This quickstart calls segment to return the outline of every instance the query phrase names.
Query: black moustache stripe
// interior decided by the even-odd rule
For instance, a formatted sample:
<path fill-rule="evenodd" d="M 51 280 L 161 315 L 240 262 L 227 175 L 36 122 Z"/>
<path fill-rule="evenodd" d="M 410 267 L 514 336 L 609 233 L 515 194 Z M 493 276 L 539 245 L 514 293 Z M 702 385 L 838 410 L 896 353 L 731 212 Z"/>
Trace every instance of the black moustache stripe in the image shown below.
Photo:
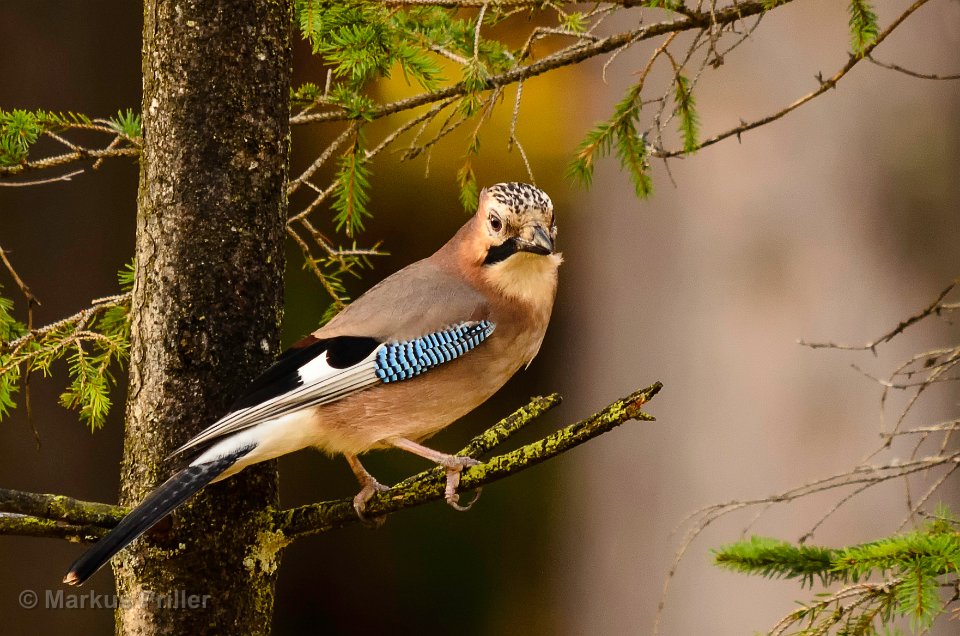
<path fill-rule="evenodd" d="M 493 265 L 506 259 L 518 251 L 518 246 L 515 238 L 509 238 L 500 245 L 491 247 L 488 252 L 483 264 L 486 265 Z"/>

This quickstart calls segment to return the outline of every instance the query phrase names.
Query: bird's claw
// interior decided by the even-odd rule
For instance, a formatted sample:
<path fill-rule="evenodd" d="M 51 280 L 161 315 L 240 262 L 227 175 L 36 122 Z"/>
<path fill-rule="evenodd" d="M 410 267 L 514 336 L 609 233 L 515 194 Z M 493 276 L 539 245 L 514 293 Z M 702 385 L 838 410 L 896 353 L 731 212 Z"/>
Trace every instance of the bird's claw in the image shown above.
<path fill-rule="evenodd" d="M 460 483 L 460 479 L 463 469 L 482 463 L 470 457 L 456 456 L 451 455 L 440 464 L 446 469 L 445 501 L 448 505 L 456 510 L 461 512 L 469 510 L 476 502 L 479 498 L 481 489 L 476 489 L 474 498 L 466 505 L 459 504 L 459 495 L 456 491 Z"/>
<path fill-rule="evenodd" d="M 386 516 L 380 516 L 372 518 L 366 517 L 366 503 L 378 492 L 385 492 L 389 490 L 389 487 L 383 485 L 373 479 L 365 483 L 361 489 L 353 499 L 353 507 L 358 517 L 363 524 L 369 527 L 378 528 L 384 524 L 386 520 Z"/>

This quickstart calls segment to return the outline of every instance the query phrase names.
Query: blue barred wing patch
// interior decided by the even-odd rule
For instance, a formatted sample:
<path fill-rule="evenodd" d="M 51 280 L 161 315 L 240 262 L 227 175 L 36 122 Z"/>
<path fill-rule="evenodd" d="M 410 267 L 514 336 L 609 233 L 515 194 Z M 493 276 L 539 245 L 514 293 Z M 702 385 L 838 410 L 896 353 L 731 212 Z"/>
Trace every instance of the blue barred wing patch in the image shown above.
<path fill-rule="evenodd" d="M 386 344 L 378 349 L 375 362 L 375 373 L 382 382 L 387 383 L 406 380 L 459 357 L 473 349 L 485 340 L 495 330 L 495 324 L 487 319 L 475 322 L 464 323 L 414 339 Z"/>

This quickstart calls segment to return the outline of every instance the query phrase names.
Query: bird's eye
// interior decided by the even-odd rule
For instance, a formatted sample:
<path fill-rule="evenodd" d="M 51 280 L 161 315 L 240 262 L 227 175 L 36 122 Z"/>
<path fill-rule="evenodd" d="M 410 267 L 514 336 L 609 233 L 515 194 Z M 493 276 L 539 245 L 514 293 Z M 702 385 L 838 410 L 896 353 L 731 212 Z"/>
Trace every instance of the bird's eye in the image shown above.
<path fill-rule="evenodd" d="M 491 228 L 496 232 L 500 232 L 503 228 L 503 224 L 500 218 L 496 216 L 492 215 L 489 218 L 489 223 Z"/>

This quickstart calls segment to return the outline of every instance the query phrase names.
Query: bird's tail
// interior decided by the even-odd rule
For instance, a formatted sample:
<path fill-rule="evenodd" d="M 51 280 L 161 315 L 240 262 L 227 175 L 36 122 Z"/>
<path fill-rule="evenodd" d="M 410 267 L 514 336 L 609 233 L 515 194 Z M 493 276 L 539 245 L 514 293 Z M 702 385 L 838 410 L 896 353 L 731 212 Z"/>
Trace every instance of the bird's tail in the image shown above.
<path fill-rule="evenodd" d="M 153 491 L 113 529 L 72 564 L 63 581 L 71 585 L 81 585 L 117 553 L 158 522 L 173 510 L 212 481 L 254 448 L 253 444 L 206 462 L 188 466 L 178 472 Z"/>

